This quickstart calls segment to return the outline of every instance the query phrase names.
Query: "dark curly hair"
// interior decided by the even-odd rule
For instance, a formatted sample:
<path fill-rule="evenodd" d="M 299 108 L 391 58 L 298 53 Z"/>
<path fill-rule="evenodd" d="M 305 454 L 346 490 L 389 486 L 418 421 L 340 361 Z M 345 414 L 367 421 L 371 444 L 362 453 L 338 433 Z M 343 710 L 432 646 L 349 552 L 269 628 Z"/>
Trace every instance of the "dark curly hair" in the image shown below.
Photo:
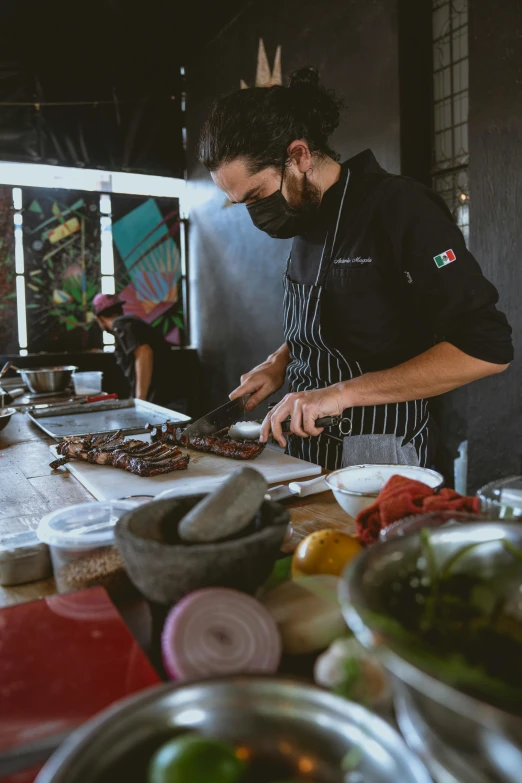
<path fill-rule="evenodd" d="M 241 157 L 246 159 L 252 174 L 268 167 L 281 167 L 289 144 L 296 139 L 305 139 L 311 152 L 338 160 L 338 156 L 328 143 L 328 139 L 339 123 L 341 103 L 332 90 L 327 90 L 320 84 L 317 68 L 307 67 L 295 72 L 290 79 L 289 86 L 255 87 L 236 91 L 216 101 L 202 130 L 199 146 L 199 159 L 209 171 L 215 171 L 223 164 Z"/>

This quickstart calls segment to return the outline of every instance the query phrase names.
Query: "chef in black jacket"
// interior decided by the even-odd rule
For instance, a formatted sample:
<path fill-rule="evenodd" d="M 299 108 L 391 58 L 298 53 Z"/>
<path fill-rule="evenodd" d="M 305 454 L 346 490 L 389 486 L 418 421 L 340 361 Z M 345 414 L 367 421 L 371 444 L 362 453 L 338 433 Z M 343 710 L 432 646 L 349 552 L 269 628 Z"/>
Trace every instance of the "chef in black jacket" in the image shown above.
<path fill-rule="evenodd" d="M 275 238 L 294 238 L 284 277 L 284 344 L 245 376 L 230 398 L 248 394 L 250 410 L 282 386 L 287 374 L 291 392 L 266 416 L 261 439 L 273 436 L 285 447 L 281 421 L 292 417 L 288 452 L 331 469 L 362 463 L 430 465 L 434 448 L 429 398 L 506 369 L 513 356 L 511 330 L 504 315 L 496 309 L 498 292 L 482 273 L 444 201 L 430 189 L 413 180 L 385 172 L 369 149 L 340 164 L 327 139 L 339 123 L 339 101 L 320 85 L 316 69 L 306 68 L 294 74 L 288 86 L 243 89 L 219 100 L 212 109 L 201 136 L 200 156 L 216 183 L 233 202 L 245 204 L 255 225 Z M 320 431 L 314 421 L 328 414 L 342 417 L 341 426 Z"/>
<path fill-rule="evenodd" d="M 115 294 L 97 294 L 93 300 L 93 310 L 98 323 L 102 329 L 114 335 L 116 358 L 129 383 L 131 396 L 161 405 L 168 406 L 173 396 L 169 382 L 169 366 L 170 348 L 159 333 L 140 318 L 124 314 L 122 301 Z"/>

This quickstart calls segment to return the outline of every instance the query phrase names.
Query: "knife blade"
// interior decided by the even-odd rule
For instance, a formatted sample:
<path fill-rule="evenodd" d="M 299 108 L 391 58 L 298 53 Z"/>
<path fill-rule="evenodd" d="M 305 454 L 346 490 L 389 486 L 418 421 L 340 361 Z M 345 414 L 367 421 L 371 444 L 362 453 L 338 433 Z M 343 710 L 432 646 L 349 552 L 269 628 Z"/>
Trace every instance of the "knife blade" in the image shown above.
<path fill-rule="evenodd" d="M 187 427 L 184 432 L 184 436 L 191 437 L 203 437 L 210 436 L 223 429 L 245 418 L 246 412 L 245 405 L 247 397 L 242 397 L 231 401 L 209 413 L 194 422 Z"/>

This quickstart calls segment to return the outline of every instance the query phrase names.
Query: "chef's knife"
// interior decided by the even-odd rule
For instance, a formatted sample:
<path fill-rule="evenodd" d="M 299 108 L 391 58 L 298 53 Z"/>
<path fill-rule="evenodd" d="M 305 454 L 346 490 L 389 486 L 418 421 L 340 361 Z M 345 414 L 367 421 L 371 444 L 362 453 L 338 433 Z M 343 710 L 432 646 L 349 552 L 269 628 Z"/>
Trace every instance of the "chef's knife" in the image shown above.
<path fill-rule="evenodd" d="M 200 418 L 187 427 L 184 432 L 184 436 L 191 437 L 205 437 L 213 435 L 225 428 L 244 419 L 246 414 L 245 404 L 248 397 L 241 397 L 231 401 Z"/>
<path fill-rule="evenodd" d="M 75 406 L 84 405 L 89 403 L 102 402 L 106 402 L 119 399 L 118 394 L 114 393 L 111 394 L 101 393 L 91 396 L 75 396 L 57 403 L 28 403 L 27 408 L 28 412 L 39 411 L 41 414 L 44 410 L 47 411 L 52 412 L 57 409 L 61 409 L 66 408 L 71 411 L 73 405 Z"/>
<path fill-rule="evenodd" d="M 135 406 L 134 399 L 129 399 L 119 400 L 111 399 L 106 402 L 102 401 L 89 403 L 84 402 L 59 405 L 55 405 L 43 408 L 34 408 L 29 411 L 33 418 L 38 418 L 51 417 L 72 414 L 87 414 L 87 413 L 108 411 L 131 408 Z"/>
<path fill-rule="evenodd" d="M 248 397 L 244 396 L 228 402 L 194 422 L 185 429 L 184 436 L 191 437 L 204 437 L 211 436 L 235 424 L 244 420 L 247 414 L 245 407 Z M 334 426 L 341 421 L 340 417 L 329 416 L 317 419 L 315 423 L 318 428 Z M 248 438 L 244 436 L 242 438 L 236 435 L 239 439 L 258 440 L 260 435 L 262 425 L 259 421 L 259 430 L 254 430 L 253 425 L 257 422 L 251 422 Z M 290 431 L 290 418 L 282 422 L 282 429 L 285 433 Z"/>

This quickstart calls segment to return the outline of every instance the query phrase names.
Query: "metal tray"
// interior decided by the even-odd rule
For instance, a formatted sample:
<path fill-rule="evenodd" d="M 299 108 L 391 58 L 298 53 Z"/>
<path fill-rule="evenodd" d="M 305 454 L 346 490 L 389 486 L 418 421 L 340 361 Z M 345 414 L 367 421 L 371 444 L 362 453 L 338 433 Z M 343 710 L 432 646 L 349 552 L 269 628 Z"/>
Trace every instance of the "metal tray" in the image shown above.
<path fill-rule="evenodd" d="M 190 421 L 189 417 L 185 415 L 146 401 L 134 399 L 134 406 L 115 410 L 102 410 L 83 413 L 70 413 L 42 418 L 37 418 L 28 413 L 29 418 L 45 433 L 56 440 L 60 440 L 65 437 L 75 435 L 80 436 L 90 434 L 108 434 L 121 430 L 126 435 L 144 433 L 146 423 L 156 425 L 164 423 L 166 420 L 184 422 Z"/>

